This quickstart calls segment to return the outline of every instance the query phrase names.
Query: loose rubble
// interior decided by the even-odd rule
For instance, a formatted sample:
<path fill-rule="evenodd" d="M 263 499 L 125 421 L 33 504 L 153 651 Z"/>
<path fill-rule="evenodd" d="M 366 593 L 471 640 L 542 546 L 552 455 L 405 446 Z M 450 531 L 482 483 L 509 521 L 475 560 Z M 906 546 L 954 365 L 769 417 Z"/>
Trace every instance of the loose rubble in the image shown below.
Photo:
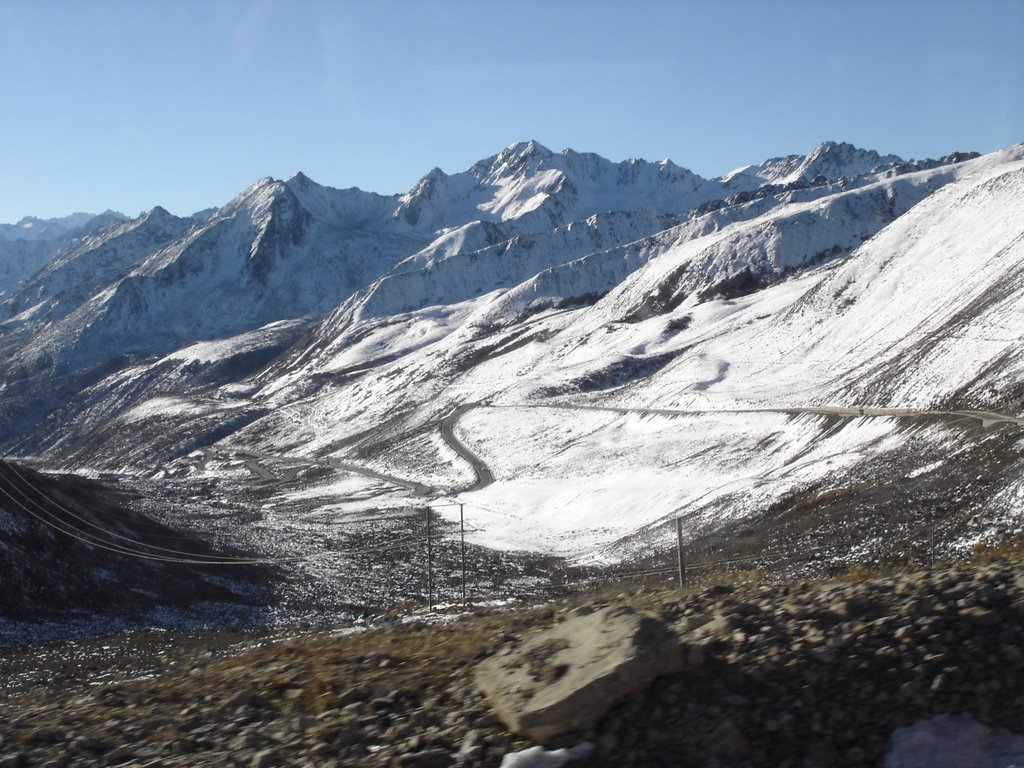
<path fill-rule="evenodd" d="M 683 667 L 657 677 L 645 689 L 612 706 L 591 728 L 549 739 L 551 749 L 591 742 L 595 748 L 572 766 L 789 766 L 796 768 L 879 765 L 895 729 L 938 714 L 968 714 L 986 726 L 1020 732 L 1024 721 L 1024 576 L 1018 556 L 980 564 L 846 582 L 708 588 L 700 592 L 646 591 L 590 598 L 582 614 L 616 613 L 623 606 L 657 616 L 678 638 Z M 499 766 L 506 754 L 534 746 L 533 741 L 509 732 L 476 684 L 476 667 L 500 652 L 529 648 L 532 636 L 581 618 L 579 600 L 512 612 L 483 610 L 442 626 L 416 622 L 343 637 L 322 636 L 286 641 L 226 658 L 199 659 L 158 678 L 77 690 L 36 689 L 0 703 L 0 768 L 19 766 L 328 766 L 393 766 L 400 768 Z"/>

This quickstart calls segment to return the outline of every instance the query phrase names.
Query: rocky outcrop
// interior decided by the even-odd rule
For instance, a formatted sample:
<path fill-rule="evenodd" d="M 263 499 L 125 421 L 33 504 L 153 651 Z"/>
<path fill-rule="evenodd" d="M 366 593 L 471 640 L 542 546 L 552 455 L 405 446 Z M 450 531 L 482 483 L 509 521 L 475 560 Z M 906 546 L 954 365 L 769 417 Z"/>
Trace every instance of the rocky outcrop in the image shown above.
<path fill-rule="evenodd" d="M 566 733 L 583 731 L 591 727 L 615 704 L 644 690 L 655 677 L 680 671 L 683 657 L 677 640 L 660 619 L 638 613 L 629 607 L 619 606 L 595 611 L 589 607 L 579 608 L 572 617 L 561 623 L 537 633 L 524 643 L 487 659 L 478 666 L 475 679 L 500 718 L 511 730 L 543 743 Z"/>

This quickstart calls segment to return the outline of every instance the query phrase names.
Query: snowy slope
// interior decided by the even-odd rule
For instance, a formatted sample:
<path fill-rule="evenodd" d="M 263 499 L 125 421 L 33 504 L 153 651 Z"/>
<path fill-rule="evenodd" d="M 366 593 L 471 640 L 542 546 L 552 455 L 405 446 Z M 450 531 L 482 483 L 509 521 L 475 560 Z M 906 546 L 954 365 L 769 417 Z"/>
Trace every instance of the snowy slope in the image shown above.
<path fill-rule="evenodd" d="M 827 141 L 820 144 L 805 156 L 793 155 L 770 159 L 759 164 L 741 167 L 720 178 L 729 188 L 737 190 L 749 189 L 765 184 L 779 185 L 820 184 L 841 179 L 852 180 L 868 174 L 877 175 L 904 161 L 894 155 L 882 155 L 872 150 L 860 149 L 850 144 Z"/>
<path fill-rule="evenodd" d="M 593 561 L 621 558 L 661 539 L 659 524 L 685 513 L 693 538 L 768 518 L 806 498 L 829 498 L 866 476 L 931 479 L 958 463 L 973 470 L 982 457 L 1000 474 L 985 495 L 964 501 L 1013 515 L 1018 456 L 1011 444 L 993 444 L 938 415 L 920 424 L 910 415 L 877 413 L 861 419 L 805 411 L 817 406 L 916 408 L 1011 408 L 1021 401 L 1019 275 L 1022 147 L 979 158 L 910 164 L 844 145 L 824 144 L 806 157 L 782 158 L 720 180 L 703 180 L 670 163 L 616 162 L 526 142 L 451 176 L 436 170 L 401 198 L 321 187 L 300 174 L 285 182 L 263 179 L 227 205 L 149 252 L 54 323 L 25 321 L 6 369 L 5 406 L 20 413 L 18 445 L 63 466 L 201 477 L 213 472 L 201 448 L 319 468 L 355 466 L 372 473 L 373 493 L 335 503 L 339 509 L 411 504 L 411 482 L 460 499 L 476 517 L 478 544 L 567 554 Z M 479 402 L 453 429 L 493 472 L 494 484 L 472 492 L 473 472 L 440 435 L 439 421 L 459 406 Z M 62 390 L 40 401 L 38 370 L 71 374 Z M 265 504 L 287 508 L 294 500 L 286 483 Z"/>
<path fill-rule="evenodd" d="M 675 218 L 665 214 L 617 212 L 593 215 L 584 220 L 540 233 L 519 235 L 473 251 L 464 246 L 437 259 L 436 251 L 414 255 L 383 276 L 357 299 L 355 313 L 358 318 L 380 317 L 423 306 L 457 303 L 502 288 L 510 288 L 546 269 L 604 249 L 607 244 L 630 243 L 666 230 L 676 223 Z"/>
<path fill-rule="evenodd" d="M 1006 407 L 1010 401 L 989 396 L 987 387 L 1019 370 L 1012 344 L 1018 282 L 1012 270 L 1018 247 L 1021 147 L 943 169 L 905 174 L 823 198 L 771 207 L 767 212 L 701 230 L 697 219 L 640 241 L 630 268 L 628 246 L 587 255 L 546 270 L 510 289 L 498 289 L 469 298 L 457 285 L 450 302 L 408 311 L 402 304 L 317 331 L 337 336 L 311 342 L 310 353 L 295 355 L 291 370 L 273 369 L 256 401 L 285 411 L 266 416 L 232 439 L 290 453 L 353 449 L 378 468 L 414 476 L 425 470 L 398 458 L 404 441 L 458 404 L 484 399 L 493 404 L 462 419 L 460 432 L 496 474 L 493 486 L 459 498 L 485 512 L 490 544 L 582 553 L 681 510 L 692 510 L 694 526 L 709 528 L 752 515 L 792 494 L 858 474 L 878 462 L 921 475 L 956 444 L 956 432 L 939 423 L 910 443 L 899 418 L 869 418 L 829 432 L 827 419 L 775 412 L 780 408 L 822 405 Z M 747 286 L 725 299 L 713 288 L 747 268 L 776 284 Z M 950 322 L 989 341 L 964 353 L 960 331 L 936 345 L 931 323 L 942 332 Z M 686 420 L 645 412 L 650 408 L 695 411 Z M 1003 330 L 982 310 L 977 297 L 991 297 Z M 578 405 L 612 406 L 636 411 L 580 412 Z M 564 302 L 596 290 L 605 295 L 593 302 Z M 877 369 L 869 389 L 863 377 Z"/>
<path fill-rule="evenodd" d="M 15 290 L 0 307 L 7 316 L 24 320 L 56 320 L 70 313 L 86 300 L 120 278 L 139 261 L 185 233 L 192 224 L 192 220 L 175 217 L 159 207 L 134 220 L 100 230 L 69 244 L 43 268 Z"/>
<path fill-rule="evenodd" d="M 15 225 L 0 224 L 0 298 L 7 296 L 16 287 L 49 262 L 64 247 L 74 242 L 78 238 L 91 232 L 96 232 L 125 220 L 123 215 L 109 210 L 99 215 L 81 213 L 57 219 L 42 220 L 27 216 Z"/>
<path fill-rule="evenodd" d="M 819 275 L 787 309 L 730 334 L 726 344 L 708 341 L 701 349 L 729 366 L 729 373 L 708 393 L 765 388 L 765 397 L 792 400 L 794 394 L 779 386 L 780 380 L 802 381 L 804 385 L 820 383 L 814 398 L 854 401 L 863 404 L 897 407 L 930 407 L 954 399 L 980 407 L 1012 405 L 1012 378 L 1020 366 L 1017 320 L 1022 285 L 1019 273 L 1024 229 L 1019 217 L 1024 191 L 1024 150 L 1019 146 L 956 167 L 957 181 L 934 193 L 861 246 L 850 259 Z M 672 375 L 684 381 L 695 372 L 683 364 Z"/>
<path fill-rule="evenodd" d="M 394 217 L 408 225 L 440 230 L 478 220 L 486 222 L 516 222 L 509 231 L 514 234 L 532 233 L 560 226 L 608 211 L 638 211 L 679 214 L 701 203 L 721 196 L 720 186 L 666 160 L 660 163 L 631 160 L 614 163 L 591 153 L 579 153 L 569 149 L 556 154 L 533 140 L 510 146 L 497 155 L 479 162 L 463 173 L 448 175 L 436 167 L 402 198 Z"/>
<path fill-rule="evenodd" d="M 41 219 L 30 216 L 25 217 L 15 224 L 0 224 L 0 240 L 6 240 L 12 242 L 19 240 L 31 241 L 60 239 L 72 231 L 80 229 L 90 222 L 97 215 L 89 213 L 75 213 L 64 217 L 48 219 Z"/>

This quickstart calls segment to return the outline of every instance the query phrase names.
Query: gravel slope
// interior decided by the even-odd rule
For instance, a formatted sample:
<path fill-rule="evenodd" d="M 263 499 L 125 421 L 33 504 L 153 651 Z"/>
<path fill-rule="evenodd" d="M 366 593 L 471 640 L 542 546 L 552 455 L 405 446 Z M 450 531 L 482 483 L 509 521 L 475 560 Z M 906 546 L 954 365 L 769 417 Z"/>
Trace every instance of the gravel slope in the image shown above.
<path fill-rule="evenodd" d="M 571 741 L 590 739 L 597 747 L 581 766 L 868 766 L 880 763 L 893 729 L 937 713 L 968 713 L 987 725 L 1017 729 L 1024 716 L 1024 579 L 1019 553 L 988 561 L 858 580 L 778 585 L 715 586 L 696 593 L 639 590 L 585 598 L 587 605 L 628 603 L 659 615 L 677 631 L 689 661 L 685 671 L 658 679 L 644 695 L 614 707 L 594 729 Z M 347 634 L 327 633 L 256 643 L 227 655 L 183 654 L 160 677 L 100 686 L 40 686 L 9 697 L 0 707 L 0 766 L 52 765 L 431 766 L 498 766 L 505 753 L 530 745 L 505 731 L 473 684 L 473 664 L 508 643 L 518 643 L 539 627 L 563 620 L 582 603 L 579 599 L 521 610 L 481 610 L 446 623 L 413 622 Z"/>

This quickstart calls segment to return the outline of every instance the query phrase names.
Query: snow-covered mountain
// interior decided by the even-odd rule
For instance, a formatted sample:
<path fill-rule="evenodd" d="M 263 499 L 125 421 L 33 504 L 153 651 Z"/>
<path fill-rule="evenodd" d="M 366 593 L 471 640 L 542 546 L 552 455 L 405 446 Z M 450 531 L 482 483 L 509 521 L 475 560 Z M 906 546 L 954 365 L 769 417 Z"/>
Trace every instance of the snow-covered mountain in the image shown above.
<path fill-rule="evenodd" d="M 26 216 L 16 224 L 0 224 L 0 299 L 46 264 L 64 247 L 83 235 L 123 221 L 125 216 L 109 210 L 100 215 L 77 213 L 66 217 L 44 220 Z"/>
<path fill-rule="evenodd" d="M 140 260 L 140 255 L 153 252 L 183 235 L 193 223 L 190 219 L 178 219 L 159 207 L 133 220 L 106 227 L 76 240 L 66 246 L 31 277 L 18 286 L 0 307 L 6 315 L 20 321 L 45 319 L 51 322 L 69 314 L 94 295 L 119 279 Z"/>
<path fill-rule="evenodd" d="M 770 159 L 759 164 L 741 167 L 721 177 L 727 185 L 737 188 L 759 186 L 764 184 L 781 185 L 824 183 L 841 179 L 852 180 L 866 175 L 879 174 L 904 161 L 894 155 L 880 155 L 876 151 L 860 149 L 850 144 L 828 141 L 820 144 L 806 156 L 794 155 Z"/>
<path fill-rule="evenodd" d="M 698 204 L 721 196 L 719 184 L 702 178 L 668 160 L 656 164 L 634 159 L 615 164 L 595 154 L 576 152 L 568 149 L 556 154 L 533 140 L 510 146 L 497 155 L 479 162 L 467 171 L 450 176 L 435 168 L 402 198 L 395 216 L 408 224 L 438 230 L 459 226 L 471 221 L 496 222 L 515 222 L 510 232 L 516 234 L 542 231 L 584 219 L 596 213 L 619 211 L 677 214 L 689 210 Z"/>
<path fill-rule="evenodd" d="M 93 214 L 80 212 L 63 217 L 47 219 L 41 219 L 30 216 L 25 217 L 15 224 L 0 224 L 0 239 L 12 242 L 17 240 L 34 241 L 46 239 L 51 240 L 65 236 L 69 232 L 83 228 L 97 216 Z"/>
<path fill-rule="evenodd" d="M 545 551 L 593 560 L 620 558 L 659 544 L 664 521 L 683 514 L 694 542 L 758 522 L 763 531 L 842 499 L 848 514 L 905 514 L 903 491 L 871 496 L 865 476 L 903 483 L 935 515 L 954 474 L 986 470 L 992 482 L 962 490 L 957 515 L 985 514 L 992 525 L 1017 515 L 1023 452 L 1015 445 L 1024 361 L 1017 352 L 1021 335 L 1024 145 L 982 157 L 964 154 L 917 162 L 826 141 L 806 155 L 773 159 L 707 180 L 671 163 L 623 162 L 524 141 L 451 176 L 435 168 L 404 196 L 323 188 L 300 173 L 285 181 L 262 179 L 216 212 L 179 220 L 161 209 L 82 238 L 6 298 L 1 336 L 2 446 L 54 466 L 243 483 L 216 455 L 297 468 L 355 471 L 337 508 L 363 514 L 428 493 L 456 498 L 476 515 L 479 542 L 493 547 Z M 268 491 L 267 509 L 285 508 L 321 492 L 285 484 Z M 453 446 L 453 435 L 487 467 L 490 481 Z"/>

